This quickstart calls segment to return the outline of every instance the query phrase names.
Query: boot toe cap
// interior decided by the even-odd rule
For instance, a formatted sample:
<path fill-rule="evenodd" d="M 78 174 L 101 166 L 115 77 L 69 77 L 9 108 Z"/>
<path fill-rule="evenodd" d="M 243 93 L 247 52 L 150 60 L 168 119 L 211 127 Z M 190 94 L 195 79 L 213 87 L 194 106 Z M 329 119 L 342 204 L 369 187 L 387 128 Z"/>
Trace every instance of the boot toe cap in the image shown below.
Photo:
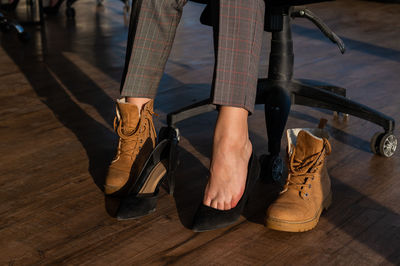
<path fill-rule="evenodd" d="M 122 188 L 127 182 L 129 178 L 129 173 L 115 168 L 110 167 L 110 168 L 106 177 L 104 188 L 105 190 L 105 194 L 110 194 L 115 192 Z"/>
<path fill-rule="evenodd" d="M 307 206 L 299 204 L 295 204 L 293 203 L 289 205 L 287 204 L 283 204 L 275 203 L 270 206 L 270 207 L 267 212 L 267 219 L 270 219 L 278 221 L 293 223 L 300 222 L 304 222 L 305 220 L 312 219 L 313 215 L 310 213 L 310 209 Z"/>

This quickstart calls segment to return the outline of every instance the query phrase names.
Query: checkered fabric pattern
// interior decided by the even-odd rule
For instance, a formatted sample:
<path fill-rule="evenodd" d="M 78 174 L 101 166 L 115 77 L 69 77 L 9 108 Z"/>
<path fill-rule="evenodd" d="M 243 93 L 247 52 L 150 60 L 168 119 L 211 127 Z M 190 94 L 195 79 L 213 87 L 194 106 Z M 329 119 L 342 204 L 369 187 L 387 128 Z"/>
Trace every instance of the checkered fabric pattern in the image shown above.
<path fill-rule="evenodd" d="M 211 95 L 214 104 L 241 107 L 252 113 L 254 109 L 258 72 L 259 58 L 261 49 L 263 30 L 265 5 L 264 0 L 210 0 L 218 3 L 219 10 L 218 27 L 214 28 L 214 41 L 216 45 L 216 60 L 214 70 L 213 86 Z M 156 94 L 173 42 L 178 24 L 180 20 L 184 6 L 188 0 L 134 0 L 131 14 L 125 68 L 121 86 L 121 96 L 154 98 Z"/>
<path fill-rule="evenodd" d="M 128 37 L 125 67 L 121 85 L 121 96 L 143 97 L 154 98 L 156 94 L 172 45 L 175 36 L 176 30 L 182 14 L 183 7 L 187 0 L 133 0 Z"/>
<path fill-rule="evenodd" d="M 262 42 L 265 5 L 264 0 L 219 0 L 219 18 L 218 35 L 217 46 L 217 57 L 214 74 L 214 84 L 212 93 L 213 103 L 219 105 L 226 105 L 246 108 L 249 112 L 253 112 L 254 108 L 258 75 L 259 60 Z"/>

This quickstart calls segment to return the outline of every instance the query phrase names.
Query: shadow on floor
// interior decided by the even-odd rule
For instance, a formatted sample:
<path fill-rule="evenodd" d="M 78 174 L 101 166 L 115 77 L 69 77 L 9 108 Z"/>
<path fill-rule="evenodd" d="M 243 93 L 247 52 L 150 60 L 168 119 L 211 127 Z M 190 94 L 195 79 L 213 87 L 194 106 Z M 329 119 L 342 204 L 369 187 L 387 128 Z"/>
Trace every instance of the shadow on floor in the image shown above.
<path fill-rule="evenodd" d="M 29 82 L 39 98 L 54 114 L 59 121 L 75 135 L 87 153 L 87 158 L 81 158 L 84 160 L 89 159 L 89 171 L 96 185 L 102 190 L 104 181 L 104 174 L 105 170 L 112 158 L 113 150 L 113 144 L 116 143 L 116 138 L 110 128 L 97 121 L 88 114 L 72 97 L 80 102 L 93 106 L 110 125 L 113 106 L 112 100 L 91 80 L 86 76 L 74 65 L 60 54 L 55 56 L 56 59 L 43 62 L 38 61 L 35 57 L 27 57 L 21 56 L 21 48 L 27 54 L 34 54 L 34 47 L 27 46 L 21 47 L 13 45 L 13 41 L 4 40 L 2 43 L 3 48 L 18 66 Z"/>
<path fill-rule="evenodd" d="M 390 49 L 392 48 L 381 47 L 381 46 L 344 37 L 340 37 L 348 48 L 356 50 L 359 52 L 364 53 L 383 58 L 386 60 L 397 61 L 395 62 L 400 62 L 400 50 Z M 292 25 L 293 32 L 299 35 L 312 39 L 326 42 L 330 43 L 330 40 L 326 38 L 323 38 L 323 36 L 319 30 L 315 28 L 309 28 L 305 27 L 295 24 Z"/>

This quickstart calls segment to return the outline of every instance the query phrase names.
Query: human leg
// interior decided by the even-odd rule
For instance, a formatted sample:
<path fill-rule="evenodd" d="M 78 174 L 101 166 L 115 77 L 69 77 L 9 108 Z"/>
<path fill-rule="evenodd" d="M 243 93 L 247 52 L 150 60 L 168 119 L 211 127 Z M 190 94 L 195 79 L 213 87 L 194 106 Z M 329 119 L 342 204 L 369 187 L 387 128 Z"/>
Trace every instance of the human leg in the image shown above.
<path fill-rule="evenodd" d="M 169 55 L 171 50 L 177 27 L 179 23 L 186 0 L 135 0 L 132 4 L 132 8 L 128 38 L 125 66 L 120 90 L 121 96 L 125 97 L 154 99 Z"/>
<path fill-rule="evenodd" d="M 121 84 L 121 94 L 124 98 L 117 101 L 117 115 L 115 120 L 114 128 L 120 137 L 116 156 L 109 168 L 105 182 L 105 194 L 113 194 L 123 188 L 130 179 L 138 174 L 155 146 L 156 134 L 152 120 L 153 110 L 153 101 L 170 52 L 175 34 L 182 12 L 183 7 L 187 0 L 135 0 L 132 4 L 132 11 L 130 21 L 125 67 Z"/>
<path fill-rule="evenodd" d="M 243 108 L 252 113 L 254 109 L 257 82 L 258 78 L 258 68 L 262 42 L 263 32 L 265 4 L 265 0 L 219 0 L 219 14 L 218 25 L 214 25 L 214 36 L 216 59 L 214 70 L 213 84 L 213 88 L 211 96 L 214 104 L 222 106 L 233 106 Z"/>
<path fill-rule="evenodd" d="M 203 201 L 204 205 L 221 210 L 228 210 L 235 207 L 244 192 L 248 164 L 252 151 L 252 147 L 248 135 L 247 117 L 249 112 L 253 112 L 255 100 L 259 58 L 261 49 L 264 18 L 264 0 L 243 1 L 239 0 L 219 0 L 219 15 L 218 26 L 214 25 L 214 36 L 216 43 L 216 62 L 214 70 L 213 89 L 212 97 L 214 104 L 221 106 L 214 134 L 213 152 L 210 169 L 210 177 L 205 192 Z"/>
<path fill-rule="evenodd" d="M 236 206 L 240 199 L 244 191 L 245 187 L 247 172 L 248 161 L 252 153 L 252 146 L 248 136 L 248 127 L 247 123 L 248 111 L 242 108 L 227 106 L 221 106 L 214 134 L 212 157 L 210 167 L 210 174 L 209 181 L 206 187 L 203 203 L 207 206 L 217 209 L 224 210 L 228 210 Z"/>

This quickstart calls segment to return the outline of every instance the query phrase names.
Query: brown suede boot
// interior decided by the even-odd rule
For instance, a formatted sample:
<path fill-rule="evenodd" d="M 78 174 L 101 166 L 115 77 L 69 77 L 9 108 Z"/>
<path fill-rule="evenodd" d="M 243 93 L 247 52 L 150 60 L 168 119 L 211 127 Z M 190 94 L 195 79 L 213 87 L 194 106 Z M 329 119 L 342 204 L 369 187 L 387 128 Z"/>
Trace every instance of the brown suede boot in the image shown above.
<path fill-rule="evenodd" d="M 275 230 L 293 232 L 301 232 L 313 229 L 317 224 L 323 208 L 327 209 L 331 203 L 332 199 L 331 190 L 331 182 L 327 171 L 326 162 L 326 157 L 331 151 L 327 133 L 321 129 L 291 129 L 287 131 L 288 145 L 288 167 L 289 173 L 287 182 L 281 194 L 278 198 L 269 208 L 267 214 L 266 226 Z"/>
<path fill-rule="evenodd" d="M 128 182 L 131 183 L 140 172 L 142 168 L 155 146 L 156 142 L 156 133 L 152 118 L 154 101 L 152 100 L 145 104 L 140 112 L 137 106 L 133 104 L 126 103 L 124 99 L 119 99 L 116 104 L 116 116 L 114 122 L 114 130 L 118 133 L 119 139 L 117 153 L 109 168 L 105 182 L 105 194 L 111 194 L 118 191 L 125 186 Z"/>

